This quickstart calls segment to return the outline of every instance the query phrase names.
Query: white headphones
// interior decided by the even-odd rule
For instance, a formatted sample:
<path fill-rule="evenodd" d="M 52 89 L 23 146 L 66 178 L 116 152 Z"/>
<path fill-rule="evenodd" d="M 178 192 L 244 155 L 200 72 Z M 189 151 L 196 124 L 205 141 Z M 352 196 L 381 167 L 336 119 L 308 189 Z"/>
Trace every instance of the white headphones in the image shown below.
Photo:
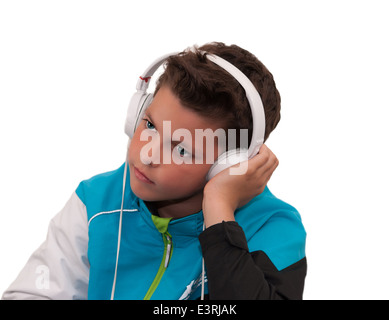
<path fill-rule="evenodd" d="M 209 60 L 221 67 L 229 73 L 239 82 L 246 92 L 246 96 L 250 105 L 253 121 L 253 129 L 251 143 L 248 150 L 236 149 L 227 151 L 220 156 L 218 158 L 212 166 L 207 176 L 207 180 L 209 180 L 218 173 L 227 168 L 251 158 L 257 154 L 264 141 L 265 127 L 265 115 L 262 101 L 258 92 L 250 80 L 236 67 L 227 61 L 215 55 L 207 53 L 206 56 Z M 151 78 L 155 72 L 169 57 L 179 53 L 170 53 L 159 58 L 152 63 L 144 72 L 138 80 L 136 87 L 137 92 L 133 96 L 129 104 L 125 126 L 125 132 L 131 139 L 137 127 L 143 118 L 145 110 L 151 103 L 153 99 L 153 93 L 147 93 L 147 91 Z"/>

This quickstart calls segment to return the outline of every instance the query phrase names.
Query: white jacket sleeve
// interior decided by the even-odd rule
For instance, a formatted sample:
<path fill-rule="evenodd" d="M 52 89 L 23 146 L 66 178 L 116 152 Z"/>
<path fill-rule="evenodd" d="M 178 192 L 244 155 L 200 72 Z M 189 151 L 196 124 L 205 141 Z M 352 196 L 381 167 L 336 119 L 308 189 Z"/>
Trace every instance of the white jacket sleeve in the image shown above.
<path fill-rule="evenodd" d="M 74 192 L 64 208 L 51 220 L 46 240 L 32 255 L 16 279 L 4 293 L 2 299 L 87 299 L 87 295 L 89 276 L 89 262 L 87 257 L 88 241 L 88 226 L 87 215 L 85 206 Z"/>

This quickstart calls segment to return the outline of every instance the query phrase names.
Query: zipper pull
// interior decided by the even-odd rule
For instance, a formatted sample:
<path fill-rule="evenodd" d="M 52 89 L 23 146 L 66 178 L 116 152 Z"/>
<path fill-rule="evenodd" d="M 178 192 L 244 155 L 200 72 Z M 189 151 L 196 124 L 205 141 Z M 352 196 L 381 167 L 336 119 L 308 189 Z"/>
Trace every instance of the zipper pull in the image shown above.
<path fill-rule="evenodd" d="M 166 233 L 167 245 L 166 254 L 164 267 L 167 268 L 169 264 L 170 258 L 171 249 L 172 245 L 171 238 Z"/>

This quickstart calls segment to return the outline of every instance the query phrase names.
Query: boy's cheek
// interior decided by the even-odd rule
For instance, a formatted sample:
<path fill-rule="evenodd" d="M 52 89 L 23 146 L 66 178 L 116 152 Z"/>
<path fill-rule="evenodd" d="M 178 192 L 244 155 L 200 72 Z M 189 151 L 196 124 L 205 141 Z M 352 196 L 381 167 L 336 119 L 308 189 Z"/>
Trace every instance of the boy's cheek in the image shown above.
<path fill-rule="evenodd" d="M 160 186 L 164 186 L 165 190 L 169 190 L 180 193 L 183 191 L 191 191 L 198 188 L 201 184 L 202 179 L 201 176 L 204 176 L 205 181 L 206 172 L 203 172 L 203 170 L 195 170 L 196 168 L 192 165 L 184 165 L 171 164 L 169 165 L 161 165 L 153 169 L 157 173 L 154 175 L 160 184 Z"/>
<path fill-rule="evenodd" d="M 132 140 L 128 150 L 128 160 L 130 163 L 134 162 L 134 160 L 140 159 L 140 152 L 141 148 L 140 141 L 136 139 L 135 140 L 135 135 L 134 138 Z"/>
<path fill-rule="evenodd" d="M 172 169 L 171 178 L 172 185 L 178 186 L 178 188 L 189 190 L 196 191 L 201 188 L 204 188 L 206 183 L 206 177 L 211 165 L 199 164 L 183 165 L 177 165 L 175 169 L 176 170 Z"/>

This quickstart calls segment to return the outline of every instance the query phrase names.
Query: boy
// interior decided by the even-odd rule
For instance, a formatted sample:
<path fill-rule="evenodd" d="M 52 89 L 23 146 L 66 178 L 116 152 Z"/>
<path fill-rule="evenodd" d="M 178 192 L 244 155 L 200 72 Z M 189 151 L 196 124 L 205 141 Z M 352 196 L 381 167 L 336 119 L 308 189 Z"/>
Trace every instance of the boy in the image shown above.
<path fill-rule="evenodd" d="M 298 212 L 292 207 L 274 197 L 266 186 L 279 161 L 266 146 L 262 145 L 259 154 L 246 162 L 246 170 L 238 175 L 231 175 L 229 170 L 224 170 L 207 181 L 206 177 L 213 164 L 203 160 L 211 155 L 215 161 L 222 151 L 219 143 L 203 146 L 200 151 L 195 141 L 197 130 L 236 129 L 238 142 L 242 129 L 247 129 L 249 138 L 253 129 L 251 111 L 243 88 L 230 74 L 206 58 L 206 54 L 214 54 L 230 62 L 244 73 L 252 82 L 261 96 L 266 117 L 265 141 L 280 119 L 280 98 L 271 74 L 252 54 L 236 46 L 227 46 L 221 43 L 213 43 L 169 57 L 164 72 L 159 78 L 152 102 L 137 126 L 130 143 L 126 163 L 117 170 L 99 175 L 81 183 L 64 208 L 51 222 L 46 241 L 32 256 L 18 277 L 2 297 L 9 299 L 199 299 L 203 289 L 209 299 L 302 299 L 306 271 L 305 248 L 305 232 Z M 191 137 L 171 139 L 171 132 L 184 129 Z M 164 162 L 166 154 L 179 161 Z M 202 270 L 202 256 L 205 262 L 206 278 Z"/>

